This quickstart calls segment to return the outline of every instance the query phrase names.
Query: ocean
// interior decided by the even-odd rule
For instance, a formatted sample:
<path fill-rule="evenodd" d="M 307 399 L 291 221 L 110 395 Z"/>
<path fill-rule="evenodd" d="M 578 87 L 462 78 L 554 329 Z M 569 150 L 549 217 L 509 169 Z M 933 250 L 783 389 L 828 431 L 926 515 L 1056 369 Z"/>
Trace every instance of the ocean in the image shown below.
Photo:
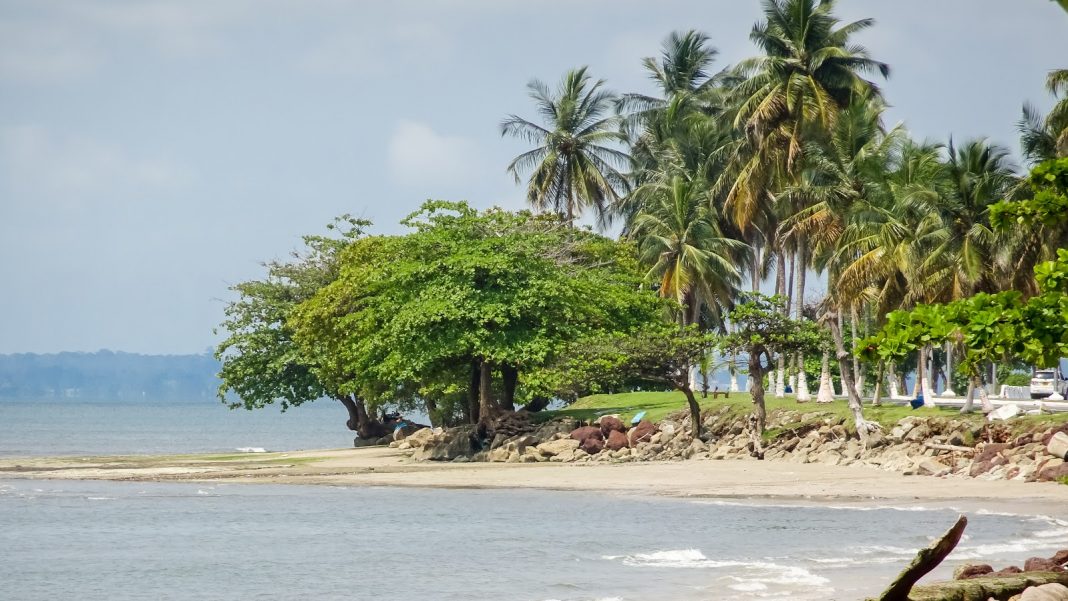
<path fill-rule="evenodd" d="M 441 490 L 405 488 L 68 481 L 0 479 L 0 600 L 265 599 L 313 599 L 445 601 L 692 601 L 778 599 L 851 601 L 878 593 L 923 545 L 950 526 L 957 515 L 954 509 L 921 506 L 865 507 L 657 498 L 598 493 L 521 490 Z M 167 407 L 120 404 L 79 407 L 25 403 L 18 407 L 0 403 L 0 450 L 6 454 L 41 454 L 218 451 L 248 446 L 278 450 L 344 446 L 350 436 L 343 426 L 344 410 L 327 404 L 294 409 L 290 412 L 232 413 L 220 407 L 171 405 Z M 1005 565 L 1068 547 L 1067 516 L 1016 515 L 971 510 L 966 538 L 934 576 L 947 578 L 955 565 L 968 561 Z"/>

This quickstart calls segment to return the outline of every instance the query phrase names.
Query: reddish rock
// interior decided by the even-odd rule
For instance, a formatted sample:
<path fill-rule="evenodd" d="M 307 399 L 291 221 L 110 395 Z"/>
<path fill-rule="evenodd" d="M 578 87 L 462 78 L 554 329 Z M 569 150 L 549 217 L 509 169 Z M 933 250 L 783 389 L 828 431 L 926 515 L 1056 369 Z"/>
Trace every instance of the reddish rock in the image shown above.
<path fill-rule="evenodd" d="M 1058 565 L 1063 565 L 1068 562 L 1068 549 L 1059 551 L 1052 557 L 1049 559 Z"/>
<path fill-rule="evenodd" d="M 1064 568 L 1059 564 L 1050 559 L 1035 557 L 1031 557 L 1026 560 L 1024 566 L 1024 571 L 1028 572 L 1035 571 L 1064 571 Z"/>
<path fill-rule="evenodd" d="M 1024 571 L 1020 568 L 1015 566 L 1009 566 L 990 574 L 993 576 L 1009 576 L 1022 573 Z"/>
<path fill-rule="evenodd" d="M 1039 472 L 1037 479 L 1040 481 L 1053 481 L 1061 478 L 1068 477 L 1068 463 L 1042 468 Z"/>
<path fill-rule="evenodd" d="M 616 451 L 628 447 L 628 442 L 627 437 L 623 432 L 616 430 L 611 430 L 608 435 L 607 440 L 604 446 L 609 450 Z"/>
<path fill-rule="evenodd" d="M 630 429 L 628 433 L 628 437 L 631 447 L 641 442 L 648 442 L 657 430 L 656 425 L 647 420 L 641 420 L 637 425 Z"/>
<path fill-rule="evenodd" d="M 1047 433 L 1043 436 L 1041 442 L 1044 447 L 1048 445 L 1053 436 L 1060 432 L 1064 432 L 1068 433 L 1068 424 L 1063 424 L 1053 428 Z"/>
<path fill-rule="evenodd" d="M 600 428 L 604 436 L 608 437 L 610 432 L 615 431 L 622 432 L 620 433 L 626 432 L 626 428 L 622 421 L 618 418 L 613 416 L 603 416 L 600 421 Z"/>
<path fill-rule="evenodd" d="M 991 565 L 985 564 L 981 564 L 977 565 L 964 565 L 957 568 L 954 572 L 954 580 L 963 580 L 977 577 L 989 574 L 994 571 Z"/>
<path fill-rule="evenodd" d="M 600 428 L 593 426 L 584 426 L 578 428 L 571 432 L 570 438 L 581 442 L 589 438 L 595 437 L 599 439 L 603 440 L 603 435 L 601 432 Z"/>
<path fill-rule="evenodd" d="M 592 455 L 597 453 L 604 449 L 605 442 L 602 438 L 590 437 L 581 441 L 579 448 Z"/>
<path fill-rule="evenodd" d="M 985 444 L 980 452 L 974 457 L 974 462 L 978 463 L 992 460 L 998 456 L 1005 449 L 1009 448 L 1009 444 L 999 443 L 993 443 L 989 444 Z"/>

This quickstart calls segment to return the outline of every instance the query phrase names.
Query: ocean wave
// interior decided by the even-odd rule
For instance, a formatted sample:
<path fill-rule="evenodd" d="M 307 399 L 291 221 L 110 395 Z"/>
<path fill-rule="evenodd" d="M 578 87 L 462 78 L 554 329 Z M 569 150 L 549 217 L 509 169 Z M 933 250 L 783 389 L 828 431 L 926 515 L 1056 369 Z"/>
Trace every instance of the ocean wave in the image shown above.
<path fill-rule="evenodd" d="M 827 578 L 817 575 L 802 567 L 757 561 L 721 560 L 709 559 L 698 549 L 681 549 L 679 550 L 667 550 L 619 556 L 604 556 L 609 560 L 621 560 L 624 565 L 640 567 L 713 569 L 718 568 L 737 568 L 743 571 L 741 575 L 733 575 L 725 577 L 735 582 L 752 586 L 759 584 L 767 585 L 771 584 L 788 586 L 797 585 L 813 587 L 826 585 L 830 582 Z"/>
<path fill-rule="evenodd" d="M 261 447 L 239 447 L 234 450 L 243 453 L 264 453 L 269 452 L 265 448 Z"/>

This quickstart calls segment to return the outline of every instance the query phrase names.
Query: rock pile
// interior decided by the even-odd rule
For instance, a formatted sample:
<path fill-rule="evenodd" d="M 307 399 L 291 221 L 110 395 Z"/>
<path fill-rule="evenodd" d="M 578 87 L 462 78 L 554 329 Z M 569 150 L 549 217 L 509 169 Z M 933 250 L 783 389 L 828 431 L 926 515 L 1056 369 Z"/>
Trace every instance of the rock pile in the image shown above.
<path fill-rule="evenodd" d="M 910 475 L 1049 481 L 1068 478 L 1068 465 L 1062 456 L 1054 456 L 1068 431 L 1068 424 L 1017 431 L 1005 424 L 984 424 L 962 418 L 909 416 L 885 431 L 871 434 L 866 448 L 845 418 L 831 413 L 815 411 L 778 410 L 769 414 L 764 440 L 765 460 L 842 465 L 863 465 Z M 473 426 L 420 430 L 390 444 L 396 448 L 413 450 L 413 458 L 449 461 L 538 462 L 611 462 L 752 459 L 751 438 L 745 418 L 729 405 L 703 414 L 703 437 L 693 439 L 689 415 L 680 411 L 657 424 L 644 420 L 629 428 L 618 416 L 603 416 L 593 424 L 581 424 L 569 417 L 535 425 L 526 413 L 505 414 L 494 423 L 491 438 L 480 444 Z"/>

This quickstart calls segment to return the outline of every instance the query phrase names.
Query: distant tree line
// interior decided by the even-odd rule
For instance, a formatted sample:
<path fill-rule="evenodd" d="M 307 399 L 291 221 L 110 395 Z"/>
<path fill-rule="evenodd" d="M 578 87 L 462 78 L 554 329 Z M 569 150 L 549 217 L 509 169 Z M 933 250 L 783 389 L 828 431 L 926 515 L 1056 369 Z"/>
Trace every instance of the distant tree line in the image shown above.
<path fill-rule="evenodd" d="M 210 354 L 190 355 L 148 355 L 102 350 L 94 353 L 66 352 L 51 354 L 36 354 L 28 353 L 0 355 L 0 400 L 132 400 L 177 401 L 213 399 L 219 384 L 216 376 L 220 365 Z"/>

